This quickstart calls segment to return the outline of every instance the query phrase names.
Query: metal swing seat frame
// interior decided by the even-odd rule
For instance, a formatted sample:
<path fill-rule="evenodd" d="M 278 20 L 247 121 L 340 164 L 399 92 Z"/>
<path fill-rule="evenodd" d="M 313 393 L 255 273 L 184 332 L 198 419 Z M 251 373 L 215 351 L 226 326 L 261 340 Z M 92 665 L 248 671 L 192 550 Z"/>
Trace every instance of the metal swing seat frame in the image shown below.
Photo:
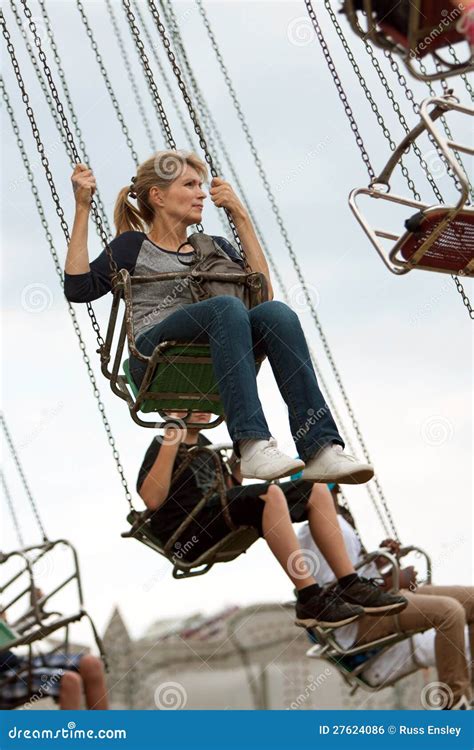
<path fill-rule="evenodd" d="M 65 539 L 58 539 L 53 541 L 48 540 L 41 544 L 27 547 L 7 553 L 0 553 L 0 566 L 15 558 L 19 558 L 21 568 L 0 585 L 0 595 L 8 593 L 15 584 L 20 588 L 0 611 L 3 615 L 24 597 L 28 596 L 29 607 L 19 618 L 7 623 L 0 619 L 0 655 L 16 647 L 27 646 L 28 650 L 22 666 L 13 670 L 0 673 L 0 708 L 13 709 L 29 701 L 34 694 L 32 687 L 33 674 L 40 666 L 34 663 L 36 659 L 43 660 L 46 667 L 48 657 L 57 654 L 64 654 L 66 658 L 70 652 L 70 626 L 84 619 L 88 621 L 101 658 L 106 669 L 107 664 L 104 646 L 92 619 L 84 607 L 82 586 L 77 553 L 73 545 Z M 35 565 L 39 562 L 43 565 L 46 555 L 59 546 L 65 547 L 71 554 L 73 572 L 50 592 L 38 597 L 38 587 L 35 580 Z M 49 600 L 70 584 L 75 588 L 77 606 L 73 613 L 65 616 L 57 611 L 46 611 L 45 606 Z M 14 701 L 2 701 L 2 688 L 14 683 L 21 678 L 27 684 L 27 696 Z M 48 637 L 62 631 L 63 635 L 58 644 L 47 652 L 35 655 L 32 646 Z M 26 579 L 23 586 L 22 578 Z"/>
<path fill-rule="evenodd" d="M 216 281 L 247 286 L 253 305 L 258 304 L 264 291 L 264 275 L 257 273 L 188 272 L 190 271 L 160 273 L 147 276 L 131 277 L 126 269 L 120 269 L 112 281 L 113 300 L 105 342 L 99 350 L 102 372 L 109 381 L 112 391 L 127 403 L 133 420 L 141 426 L 156 429 L 163 428 L 170 420 L 164 410 L 184 410 L 188 413 L 182 418 L 188 427 L 211 429 L 224 421 L 225 416 L 213 370 L 209 344 L 172 340 L 163 342 L 156 346 L 151 356 L 144 355 L 137 349 L 133 323 L 133 309 L 132 290 L 135 285 L 166 280 L 187 281 Z M 123 360 L 126 340 L 131 355 L 147 366 L 140 387 L 134 383 L 129 367 L 129 360 Z M 206 424 L 188 421 L 192 411 L 204 411 L 217 415 L 214 420 Z M 159 412 L 163 422 L 143 420 L 139 412 Z M 120 304 L 123 300 L 124 306 L 115 352 L 112 354 L 113 341 L 118 324 Z M 257 372 L 262 360 L 256 362 Z M 123 371 L 119 372 L 123 361 Z"/>
<path fill-rule="evenodd" d="M 394 685 L 401 679 L 417 671 L 423 665 L 417 665 L 414 648 L 413 639 L 414 635 L 425 632 L 431 628 L 425 628 L 402 632 L 399 626 L 398 618 L 395 614 L 398 632 L 363 644 L 346 649 L 341 646 L 336 639 L 337 629 L 316 626 L 308 630 L 308 635 L 314 644 L 305 654 L 310 658 L 318 658 L 327 659 L 338 671 L 351 690 L 351 696 L 360 688 L 373 693 Z M 403 675 L 376 685 L 372 685 L 363 678 L 364 670 L 379 659 L 391 647 L 410 638 L 412 649 L 413 669 Z M 402 548 L 396 557 L 385 548 L 378 549 L 365 556 L 363 560 L 356 564 L 355 569 L 359 570 L 380 557 L 385 558 L 389 564 L 392 577 L 392 586 L 391 591 L 398 592 L 400 579 L 400 559 L 413 552 L 425 558 L 426 568 L 424 583 L 431 584 L 432 580 L 432 566 L 430 557 L 426 551 L 416 546 L 407 546 Z M 364 654 L 368 656 L 355 666 L 350 665 L 351 657 Z M 336 584 L 330 584 L 329 588 Z"/>
<path fill-rule="evenodd" d="M 173 482 L 177 481 L 181 475 L 199 455 L 211 455 L 216 469 L 216 480 L 165 544 L 155 535 L 150 523 L 153 512 L 148 510 L 142 512 L 132 509 L 127 518 L 132 528 L 128 531 L 121 534 L 122 538 L 135 538 L 163 556 L 173 564 L 172 576 L 178 579 L 198 576 L 207 573 L 215 563 L 230 562 L 245 552 L 259 537 L 257 530 L 249 526 L 236 526 L 231 519 L 228 508 L 225 480 L 218 454 L 224 454 L 223 458 L 230 474 L 228 466 L 228 456 L 224 452 L 232 448 L 231 444 L 225 444 L 219 447 L 195 446 L 189 449 L 186 456 L 173 476 Z M 221 511 L 229 528 L 229 534 L 210 547 L 190 563 L 179 556 L 186 552 L 187 543 L 182 546 L 177 540 L 189 527 L 194 519 L 205 506 L 210 497 L 217 494 L 220 499 Z"/>
<path fill-rule="evenodd" d="M 466 62 L 448 61 L 439 54 L 440 49 L 464 41 L 469 48 L 469 42 L 456 27 L 461 16 L 448 0 L 410 0 L 408 23 L 406 34 L 377 17 L 374 0 L 363 0 L 363 12 L 357 9 L 355 0 L 344 0 L 343 10 L 353 31 L 364 41 L 369 40 L 379 48 L 395 53 L 401 57 L 410 73 L 417 79 L 427 83 L 474 71 L 474 60 L 472 52 Z M 426 74 L 416 67 L 415 63 L 428 55 L 432 56 L 437 69 Z M 362 12 L 365 17 L 365 23 L 362 19 Z"/>
<path fill-rule="evenodd" d="M 414 269 L 474 277 L 474 208 L 468 205 L 470 184 L 467 177 L 454 157 L 454 152 L 459 151 L 472 156 L 474 149 L 468 145 L 456 142 L 443 136 L 435 124 L 440 117 L 451 111 L 455 111 L 471 117 L 474 116 L 474 109 L 461 105 L 456 98 L 449 94 L 444 96 L 425 99 L 420 106 L 420 123 L 409 132 L 392 155 L 379 176 L 374 179 L 368 188 L 357 188 L 350 192 L 349 204 L 356 218 L 388 269 L 396 275 L 403 275 Z M 411 145 L 425 132 L 429 133 L 455 177 L 460 188 L 459 198 L 455 206 L 448 207 L 441 204 L 434 205 L 390 193 L 390 181 L 395 168 Z M 416 209 L 420 215 L 414 226 L 401 235 L 372 227 L 359 206 L 359 196 L 367 196 L 373 200 L 388 202 Z M 392 247 L 388 251 L 380 239 L 393 241 Z"/>

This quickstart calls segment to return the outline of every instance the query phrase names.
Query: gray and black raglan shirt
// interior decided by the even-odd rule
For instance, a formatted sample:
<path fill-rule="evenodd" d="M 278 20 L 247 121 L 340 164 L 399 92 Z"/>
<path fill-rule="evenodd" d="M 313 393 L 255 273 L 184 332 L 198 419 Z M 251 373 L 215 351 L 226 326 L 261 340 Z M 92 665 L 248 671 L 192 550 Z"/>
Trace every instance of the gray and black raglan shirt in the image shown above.
<path fill-rule="evenodd" d="M 181 261 L 182 254 L 161 248 L 149 240 L 144 232 L 134 231 L 126 231 L 108 243 L 119 269 L 125 268 L 131 275 L 144 276 L 167 272 L 181 272 L 187 268 Z M 184 280 L 171 279 L 145 284 L 138 284 L 133 287 L 133 324 L 136 337 L 162 321 L 173 312 L 194 302 L 189 287 Z M 105 250 L 90 263 L 90 272 L 75 275 L 65 274 L 64 292 L 67 299 L 72 302 L 90 302 L 104 295 L 111 290 L 111 275 L 108 257 Z M 232 244 L 226 238 L 213 236 L 214 241 L 242 268 L 243 262 L 239 254 Z"/>

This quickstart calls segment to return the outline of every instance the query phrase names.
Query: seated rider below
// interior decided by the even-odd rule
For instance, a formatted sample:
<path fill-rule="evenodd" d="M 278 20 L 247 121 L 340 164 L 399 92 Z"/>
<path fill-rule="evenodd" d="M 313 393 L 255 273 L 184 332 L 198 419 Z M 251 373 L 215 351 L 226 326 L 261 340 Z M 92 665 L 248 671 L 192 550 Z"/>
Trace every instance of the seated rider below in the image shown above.
<path fill-rule="evenodd" d="M 16 655 L 12 650 L 0 652 L 0 709 L 16 708 L 21 702 L 28 703 L 37 701 L 44 697 L 50 697 L 57 701 L 61 710 L 80 710 L 84 695 L 87 710 L 107 710 L 109 706 L 103 663 L 101 659 L 91 654 L 67 654 L 59 652 L 34 656 L 32 662 L 31 685 L 29 679 L 29 659 L 25 656 Z M 5 612 L 0 612 L 0 619 L 7 623 Z M 41 599 L 42 593 L 37 590 L 36 596 Z"/>
<path fill-rule="evenodd" d="M 400 632 L 410 632 L 423 629 L 435 629 L 434 646 L 426 659 L 425 653 L 427 638 L 414 636 L 413 646 L 415 650 L 414 657 L 416 662 L 416 648 L 420 648 L 420 666 L 436 666 L 440 683 L 445 685 L 448 702 L 447 708 L 465 708 L 472 696 L 469 671 L 472 679 L 473 671 L 468 669 L 465 645 L 465 629 L 469 627 L 471 647 L 471 659 L 474 652 L 474 587 L 454 586 L 416 585 L 417 574 L 413 566 L 400 569 L 400 590 L 409 605 L 396 617 L 361 617 L 357 622 L 337 631 L 336 638 L 342 648 L 347 649 L 367 643 L 369 648 L 372 642 Z M 338 503 L 340 488 L 336 485 L 332 491 L 339 524 L 351 562 L 355 565 L 362 562 L 367 554 L 355 529 L 354 521 L 348 509 Z M 312 534 L 309 525 L 305 524 L 299 531 L 298 536 L 301 548 L 317 558 L 315 578 L 321 586 L 326 586 L 334 580 L 334 575 Z M 383 575 L 380 570 L 387 566 L 387 558 L 381 557 L 358 570 L 363 575 L 368 576 L 386 589 L 392 586 L 391 573 Z M 396 557 L 400 549 L 400 543 L 387 538 L 379 544 Z M 398 647 L 394 646 L 383 656 L 390 660 L 391 652 Z M 373 586 L 374 600 L 381 589 Z M 375 609 L 371 614 L 366 608 L 366 614 L 377 615 Z M 357 585 L 352 591 L 357 595 Z"/>
<path fill-rule="evenodd" d="M 231 476 L 220 458 L 227 484 L 226 492 L 228 512 L 234 525 L 252 527 L 265 539 L 271 551 L 298 592 L 296 607 L 296 623 L 302 627 L 323 626 L 338 627 L 353 621 L 368 611 L 378 614 L 400 612 L 406 605 L 406 599 L 396 594 L 388 593 L 358 578 L 345 550 L 332 498 L 326 486 L 298 479 L 278 484 L 267 482 L 243 485 L 240 470 L 234 466 Z M 154 438 L 147 451 L 138 476 L 137 490 L 151 514 L 150 527 L 164 547 L 216 480 L 216 468 L 211 456 L 199 456 L 174 480 L 182 462 L 193 445 L 212 445 L 197 428 L 182 428 L 178 425 L 166 427 L 163 435 Z M 189 562 L 194 561 L 230 533 L 218 494 L 211 494 L 205 505 L 176 538 L 169 554 Z M 313 575 L 311 557 L 307 560 L 298 543 L 292 522 L 308 521 L 319 546 L 324 549 L 341 586 L 327 594 L 317 584 Z M 192 421 L 208 423 L 211 417 L 209 413 L 193 412 Z M 187 412 L 169 412 L 170 417 L 183 418 Z"/>

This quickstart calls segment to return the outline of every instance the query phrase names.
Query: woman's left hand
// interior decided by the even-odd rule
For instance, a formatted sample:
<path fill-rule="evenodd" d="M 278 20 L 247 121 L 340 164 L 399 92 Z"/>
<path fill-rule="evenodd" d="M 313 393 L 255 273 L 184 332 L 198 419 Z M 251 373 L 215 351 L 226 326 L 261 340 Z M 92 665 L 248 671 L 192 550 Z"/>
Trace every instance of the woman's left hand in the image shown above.
<path fill-rule="evenodd" d="M 210 195 L 211 199 L 216 207 L 228 209 L 232 215 L 245 213 L 244 205 L 243 205 L 230 184 L 221 178 L 217 177 L 214 177 L 211 182 Z"/>

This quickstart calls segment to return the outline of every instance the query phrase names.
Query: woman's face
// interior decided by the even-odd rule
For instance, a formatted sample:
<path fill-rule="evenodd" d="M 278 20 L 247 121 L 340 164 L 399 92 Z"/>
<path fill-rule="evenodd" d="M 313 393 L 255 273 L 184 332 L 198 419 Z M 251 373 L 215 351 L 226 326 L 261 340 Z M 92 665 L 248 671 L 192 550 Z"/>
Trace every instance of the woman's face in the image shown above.
<path fill-rule="evenodd" d="M 204 200 L 207 195 L 202 186 L 203 182 L 197 171 L 186 163 L 183 173 L 173 181 L 167 189 L 152 188 L 149 195 L 152 200 L 156 196 L 154 202 L 159 213 L 164 213 L 173 221 L 177 223 L 183 223 L 187 226 L 201 222 Z"/>

